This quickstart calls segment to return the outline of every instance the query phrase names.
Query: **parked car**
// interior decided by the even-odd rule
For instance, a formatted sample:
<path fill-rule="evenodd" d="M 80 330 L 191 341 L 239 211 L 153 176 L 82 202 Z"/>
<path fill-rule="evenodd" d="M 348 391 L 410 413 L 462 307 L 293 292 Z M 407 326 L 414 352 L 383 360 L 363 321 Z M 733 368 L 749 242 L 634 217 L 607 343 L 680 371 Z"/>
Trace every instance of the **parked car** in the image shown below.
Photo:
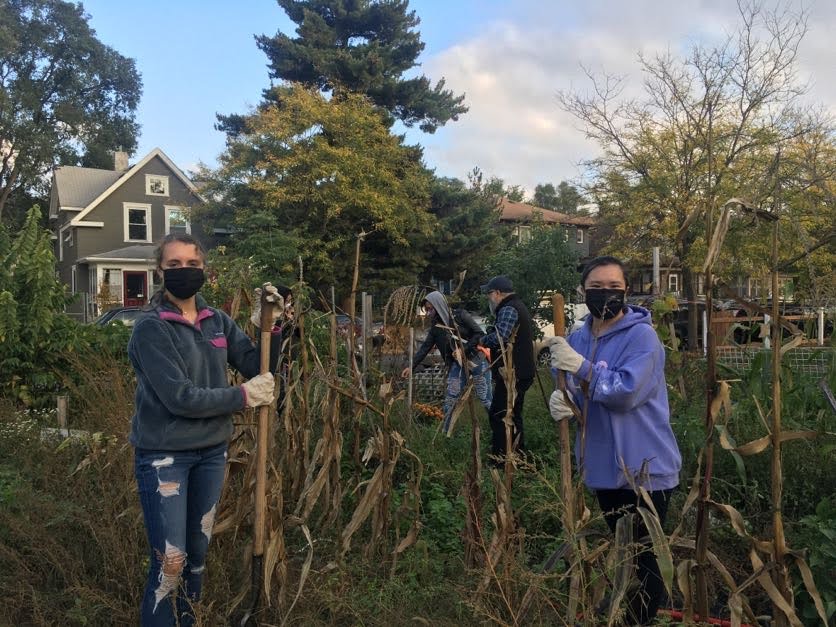
<path fill-rule="evenodd" d="M 534 340 L 534 352 L 537 364 L 541 366 L 548 365 L 550 360 L 550 349 L 549 340 L 555 335 L 553 323 L 549 323 L 541 319 L 534 318 L 534 321 L 543 333 L 543 336 L 539 339 Z M 570 327 L 566 329 L 566 336 L 582 327 L 589 313 L 586 305 L 582 303 L 578 304 L 566 304 L 567 313 L 572 313 L 573 322 Z"/>
<path fill-rule="evenodd" d="M 93 324 L 102 326 L 114 323 L 120 323 L 126 326 L 132 327 L 143 308 L 137 306 L 115 307 L 106 311 L 93 321 Z"/>

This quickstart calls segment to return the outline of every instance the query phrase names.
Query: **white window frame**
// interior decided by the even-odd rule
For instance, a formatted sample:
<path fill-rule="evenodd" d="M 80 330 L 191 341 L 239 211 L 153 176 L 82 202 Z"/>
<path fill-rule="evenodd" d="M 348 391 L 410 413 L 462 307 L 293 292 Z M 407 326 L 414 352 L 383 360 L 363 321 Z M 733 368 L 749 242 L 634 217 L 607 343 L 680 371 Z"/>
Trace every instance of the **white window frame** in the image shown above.
<path fill-rule="evenodd" d="M 169 177 L 164 175 L 146 174 L 145 177 L 145 194 L 151 196 L 160 196 L 169 197 Z M 152 184 L 155 180 L 162 181 L 164 190 L 161 192 L 156 192 L 152 190 Z"/>
<path fill-rule="evenodd" d="M 668 293 L 679 293 L 679 275 L 675 273 L 668 274 Z"/>
<path fill-rule="evenodd" d="M 186 208 L 181 206 L 166 205 L 164 206 L 165 222 L 165 234 L 168 235 L 171 231 L 171 221 L 170 217 L 172 212 L 177 211 L 183 213 L 185 221 L 185 231 L 187 234 L 191 234 L 191 225 L 190 221 L 186 216 Z"/>
<path fill-rule="evenodd" d="M 518 243 L 524 243 L 530 241 L 531 237 L 531 227 L 528 225 L 521 225 L 517 227 L 518 229 Z"/>
<path fill-rule="evenodd" d="M 152 217 L 151 204 L 135 203 L 126 203 L 123 203 L 123 216 L 124 238 L 124 242 L 141 243 L 152 243 Z M 144 210 L 146 213 L 146 239 L 130 239 L 129 234 L 129 214 L 130 210 Z"/>
<path fill-rule="evenodd" d="M 583 244 L 584 242 L 584 231 L 579 226 L 576 230 L 576 244 Z"/>
<path fill-rule="evenodd" d="M 697 296 L 705 296 L 705 275 L 701 273 L 696 275 L 697 279 Z"/>

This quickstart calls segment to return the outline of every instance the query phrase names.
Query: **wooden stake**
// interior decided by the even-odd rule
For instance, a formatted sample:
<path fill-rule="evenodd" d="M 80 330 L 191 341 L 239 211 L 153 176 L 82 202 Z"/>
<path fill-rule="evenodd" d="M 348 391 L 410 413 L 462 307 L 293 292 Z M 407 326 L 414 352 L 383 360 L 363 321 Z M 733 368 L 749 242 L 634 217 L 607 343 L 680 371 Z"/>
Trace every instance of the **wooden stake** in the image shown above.
<path fill-rule="evenodd" d="M 256 487 L 254 501 L 255 514 L 254 519 L 253 567 L 254 589 L 259 590 L 264 575 L 263 570 L 263 558 L 265 543 L 267 464 L 267 457 L 270 405 L 259 406 L 258 417 L 256 455 Z M 273 319 L 272 314 L 273 304 L 267 300 L 267 294 L 266 290 L 262 292 L 261 303 L 260 336 L 260 374 L 269 373 L 271 337 Z M 254 606 L 258 604 L 258 599 L 254 597 Z"/>
<path fill-rule="evenodd" d="M 564 502 L 563 521 L 564 527 L 567 534 L 573 534 L 575 527 L 574 494 L 572 476 L 571 448 L 570 441 L 569 421 L 565 419 L 559 422 L 560 454 L 561 484 L 561 495 Z M 554 329 L 555 336 L 565 336 L 565 302 L 563 294 L 554 294 L 552 298 Z M 555 390 L 563 393 L 566 388 L 565 373 L 559 370 L 555 380 Z"/>

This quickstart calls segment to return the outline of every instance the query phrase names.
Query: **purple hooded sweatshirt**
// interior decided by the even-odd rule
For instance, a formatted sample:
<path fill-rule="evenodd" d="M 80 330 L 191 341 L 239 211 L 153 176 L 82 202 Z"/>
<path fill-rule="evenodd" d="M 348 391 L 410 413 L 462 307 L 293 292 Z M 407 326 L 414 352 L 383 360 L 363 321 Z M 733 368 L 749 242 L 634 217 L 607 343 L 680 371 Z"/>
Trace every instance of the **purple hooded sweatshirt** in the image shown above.
<path fill-rule="evenodd" d="M 590 315 L 583 327 L 567 337 L 569 344 L 586 358 L 576 375 L 567 377 L 574 399 L 582 412 L 588 404 L 586 428 L 585 449 L 582 456 L 580 432 L 575 446 L 578 468 L 583 463 L 582 474 L 589 489 L 620 489 L 629 487 L 625 469 L 644 487 L 650 491 L 669 489 L 678 486 L 681 457 L 670 423 L 670 413 L 664 371 L 665 353 L 653 327 L 649 311 L 640 307 L 628 306 L 625 315 L 597 338 L 592 335 L 592 320 Z M 587 400 L 579 385 L 581 381 L 589 381 Z"/>

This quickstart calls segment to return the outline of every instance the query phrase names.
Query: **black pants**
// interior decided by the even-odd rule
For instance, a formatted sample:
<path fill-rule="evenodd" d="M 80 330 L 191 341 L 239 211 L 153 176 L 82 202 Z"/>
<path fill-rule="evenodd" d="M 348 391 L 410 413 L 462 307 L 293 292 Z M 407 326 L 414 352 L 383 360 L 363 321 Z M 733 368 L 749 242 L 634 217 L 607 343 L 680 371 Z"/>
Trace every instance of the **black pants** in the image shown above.
<path fill-rule="evenodd" d="M 639 581 L 638 593 L 629 601 L 628 618 L 631 622 L 647 625 L 652 622 L 660 605 L 665 597 L 665 588 L 654 553 L 649 539 L 644 539 L 648 534 L 640 515 L 636 511 L 637 504 L 647 508 L 646 504 L 640 502 L 641 498 L 631 489 L 617 489 L 613 490 L 597 490 L 596 495 L 605 519 L 614 534 L 618 519 L 626 513 L 634 513 L 634 541 L 643 543 L 646 548 L 636 556 L 637 573 Z M 660 523 L 664 524 L 673 489 L 649 492 L 660 519 Z"/>
<path fill-rule="evenodd" d="M 492 455 L 503 458 L 507 449 L 505 424 L 504 419 L 507 411 L 508 399 L 508 392 L 505 381 L 501 375 L 495 372 L 495 384 L 492 402 L 489 410 L 490 424 L 492 432 Z M 512 414 L 513 426 L 511 436 L 513 442 L 517 442 L 517 451 L 525 451 L 524 433 L 522 412 L 525 394 L 533 382 L 533 378 L 516 380 L 516 396 L 514 401 Z"/>

